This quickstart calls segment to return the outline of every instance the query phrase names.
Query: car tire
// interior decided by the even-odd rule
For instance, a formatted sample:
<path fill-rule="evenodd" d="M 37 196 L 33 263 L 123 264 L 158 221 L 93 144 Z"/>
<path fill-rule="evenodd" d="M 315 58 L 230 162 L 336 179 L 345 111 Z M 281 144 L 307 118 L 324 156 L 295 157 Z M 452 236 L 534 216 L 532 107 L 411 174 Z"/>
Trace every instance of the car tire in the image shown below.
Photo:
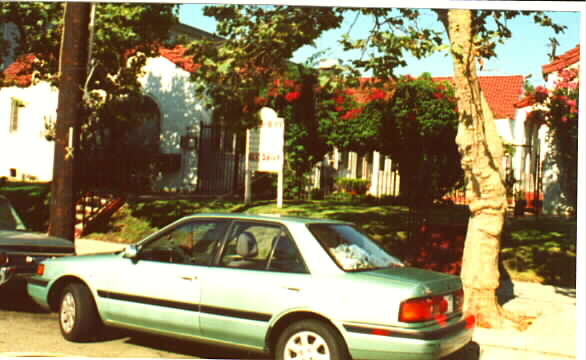
<path fill-rule="evenodd" d="M 100 330 L 101 323 L 94 300 L 91 293 L 87 287 L 80 283 L 73 283 L 66 286 L 62 293 L 59 311 L 59 321 L 61 332 L 64 338 L 70 341 L 77 342 L 86 342 L 95 339 Z"/>
<path fill-rule="evenodd" d="M 285 360 L 302 358 L 306 358 L 338 360 L 351 360 L 345 343 L 341 336 L 333 326 L 322 321 L 310 319 L 296 322 L 291 325 L 284 330 L 279 337 L 276 344 L 274 358 L 277 360 Z"/>

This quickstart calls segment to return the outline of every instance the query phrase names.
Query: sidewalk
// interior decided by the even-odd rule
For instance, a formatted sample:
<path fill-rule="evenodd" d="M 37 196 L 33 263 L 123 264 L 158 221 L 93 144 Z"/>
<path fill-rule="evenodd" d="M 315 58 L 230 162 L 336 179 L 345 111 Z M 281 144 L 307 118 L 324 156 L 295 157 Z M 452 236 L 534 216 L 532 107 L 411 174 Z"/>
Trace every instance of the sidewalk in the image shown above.
<path fill-rule="evenodd" d="M 473 341 L 478 344 L 446 358 L 445 360 L 562 360 L 576 359 L 576 308 L 577 302 L 575 289 L 570 289 L 532 283 L 513 282 L 512 289 L 507 289 L 512 298 L 502 305 L 507 310 L 517 313 L 536 317 L 532 324 L 524 331 L 490 329 L 476 328 Z M 127 245 L 87 239 L 77 239 L 76 244 L 77 255 L 96 253 L 112 252 L 122 249 Z"/>
<path fill-rule="evenodd" d="M 519 359 L 569 359 L 576 358 L 576 305 L 577 301 L 575 289 L 570 289 L 532 283 L 514 282 L 513 292 L 515 297 L 502 306 L 507 310 L 517 313 L 536 317 L 532 324 L 524 331 L 485 329 L 479 328 L 475 330 L 474 341 L 480 345 L 481 353 L 480 359 L 490 360 Z"/>

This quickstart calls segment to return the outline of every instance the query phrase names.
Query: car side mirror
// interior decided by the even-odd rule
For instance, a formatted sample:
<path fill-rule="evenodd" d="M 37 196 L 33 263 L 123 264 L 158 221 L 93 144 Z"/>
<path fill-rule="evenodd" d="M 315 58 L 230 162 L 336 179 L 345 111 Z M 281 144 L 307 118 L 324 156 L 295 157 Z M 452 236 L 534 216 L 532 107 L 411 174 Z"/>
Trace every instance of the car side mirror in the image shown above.
<path fill-rule="evenodd" d="M 134 245 L 129 245 L 124 249 L 123 253 L 123 257 L 126 258 L 133 259 L 133 260 L 137 258 L 138 254 L 138 248 Z"/>

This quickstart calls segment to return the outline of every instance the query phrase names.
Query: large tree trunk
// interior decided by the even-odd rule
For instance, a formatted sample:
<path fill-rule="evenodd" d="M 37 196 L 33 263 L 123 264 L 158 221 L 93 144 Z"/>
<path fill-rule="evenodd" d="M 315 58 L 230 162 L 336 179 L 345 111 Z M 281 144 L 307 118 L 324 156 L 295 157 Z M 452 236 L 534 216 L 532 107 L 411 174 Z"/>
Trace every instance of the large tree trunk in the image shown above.
<path fill-rule="evenodd" d="M 506 208 L 506 192 L 502 168 L 503 147 L 495 126 L 493 116 L 481 91 L 476 69 L 476 59 L 472 29 L 472 14 L 470 10 L 455 9 L 439 15 L 448 29 L 454 66 L 454 76 L 460 116 L 456 140 L 461 156 L 461 163 L 467 182 L 466 196 L 470 201 L 470 216 L 463 257 L 462 278 L 465 289 L 465 311 L 476 316 L 478 327 L 504 327 L 507 315 L 497 301 L 496 290 L 499 285 L 499 263 L 500 241 Z"/>

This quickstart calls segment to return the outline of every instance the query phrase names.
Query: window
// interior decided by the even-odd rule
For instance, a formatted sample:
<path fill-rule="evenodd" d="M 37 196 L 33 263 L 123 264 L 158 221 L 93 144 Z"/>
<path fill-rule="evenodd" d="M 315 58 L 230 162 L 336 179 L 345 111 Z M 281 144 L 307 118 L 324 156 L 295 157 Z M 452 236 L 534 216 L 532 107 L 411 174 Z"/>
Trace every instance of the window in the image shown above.
<path fill-rule="evenodd" d="M 140 250 L 139 259 L 154 261 L 185 264 L 203 265 L 207 265 L 211 264 L 218 244 L 222 239 L 225 231 L 228 225 L 228 221 L 203 221 L 199 222 L 194 222 L 181 225 L 144 245 Z"/>
<path fill-rule="evenodd" d="M 342 270 L 349 271 L 371 270 L 388 267 L 399 266 L 403 266 L 400 260 L 390 255 L 375 242 L 352 226 L 344 224 L 310 224 L 309 229 L 328 253 L 335 261 Z"/>
<path fill-rule="evenodd" d="M 19 116 L 20 108 L 24 107 L 24 103 L 16 98 L 12 98 L 11 101 L 11 110 L 10 117 L 9 132 L 12 133 L 16 132 L 18 129 Z"/>
<path fill-rule="evenodd" d="M 221 264 L 227 267 L 258 270 L 267 270 L 279 272 L 287 272 L 306 273 L 307 271 L 299 252 L 291 238 L 282 227 L 277 225 L 246 223 L 238 223 L 231 232 L 226 243 L 221 260 Z"/>

